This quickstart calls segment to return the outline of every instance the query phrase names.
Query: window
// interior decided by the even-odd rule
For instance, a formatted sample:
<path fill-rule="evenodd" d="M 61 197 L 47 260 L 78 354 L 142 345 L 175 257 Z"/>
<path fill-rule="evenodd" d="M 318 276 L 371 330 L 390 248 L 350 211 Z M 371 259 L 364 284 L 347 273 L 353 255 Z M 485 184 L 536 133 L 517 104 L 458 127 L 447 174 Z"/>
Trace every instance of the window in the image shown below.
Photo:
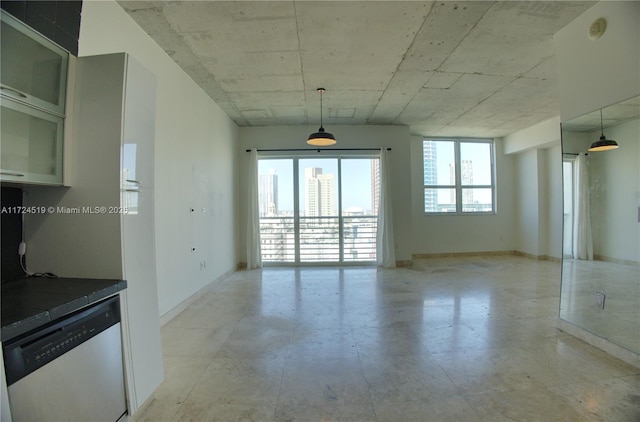
<path fill-rule="evenodd" d="M 493 141 L 485 139 L 446 139 L 423 139 L 423 148 L 424 210 L 426 214 L 440 214 L 495 213 L 495 182 L 493 160 Z"/>

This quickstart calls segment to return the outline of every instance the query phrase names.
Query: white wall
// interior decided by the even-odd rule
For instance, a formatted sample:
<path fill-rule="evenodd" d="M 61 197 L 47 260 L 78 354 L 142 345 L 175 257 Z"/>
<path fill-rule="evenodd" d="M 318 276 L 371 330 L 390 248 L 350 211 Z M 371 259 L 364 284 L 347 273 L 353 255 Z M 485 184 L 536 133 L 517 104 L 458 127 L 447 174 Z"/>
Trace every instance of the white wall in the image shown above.
<path fill-rule="evenodd" d="M 562 258 L 562 226 L 563 222 L 562 197 L 562 171 L 560 118 L 557 117 L 504 137 L 505 153 L 513 155 L 516 162 L 515 179 L 517 188 L 516 201 L 515 250 L 536 256 Z"/>
<path fill-rule="evenodd" d="M 235 146 L 238 128 L 226 115 L 114 1 L 84 2 L 79 45 L 79 56 L 121 52 L 128 52 L 157 76 L 157 90 L 155 173 L 156 255 L 160 315 L 164 314 L 215 279 L 235 269 L 238 259 L 236 251 L 237 160 L 237 150 Z M 201 270 L 201 262 L 206 262 L 206 268 Z"/>
<path fill-rule="evenodd" d="M 538 154 L 537 149 L 515 155 L 515 167 L 516 171 L 514 179 L 516 192 L 516 200 L 515 249 L 518 251 L 537 256 L 539 253 L 539 235 L 540 231 L 539 200 Z"/>
<path fill-rule="evenodd" d="M 514 133 L 504 137 L 504 154 L 512 154 L 540 148 L 549 148 L 557 145 L 561 137 L 560 128 L 560 118 L 559 116 Z"/>
<path fill-rule="evenodd" d="M 412 232 L 413 254 L 430 254 L 495 251 L 513 251 L 515 246 L 514 229 L 514 214 L 513 159 L 503 153 L 503 140 L 497 140 L 495 144 L 496 148 L 497 209 L 496 215 L 425 215 L 423 201 L 423 170 L 422 137 L 412 137 L 411 144 L 412 204 L 413 222 Z"/>
<path fill-rule="evenodd" d="M 570 132 L 564 131 L 562 137 L 562 152 L 566 154 L 577 154 L 581 152 L 586 153 L 591 144 L 594 140 L 588 133 Z M 600 134 L 598 132 L 598 139 Z"/>
<path fill-rule="evenodd" d="M 563 121 L 567 120 L 638 95 L 640 90 L 640 2 L 628 1 L 602 1 L 595 5 L 554 35 L 554 43 L 558 70 L 561 116 Z M 592 22 L 602 16 L 607 22 L 607 30 L 599 40 L 589 40 L 588 31 Z"/>
<path fill-rule="evenodd" d="M 397 261 L 407 261 L 411 259 L 411 240 L 413 235 L 411 224 L 411 178 L 409 164 L 409 128 L 404 126 L 360 126 L 338 125 L 336 126 L 327 126 L 326 130 L 334 134 L 338 141 L 335 148 L 372 148 L 389 147 L 393 149 L 390 153 L 393 194 L 393 211 Z M 276 127 L 244 127 L 239 129 L 240 135 L 239 151 L 241 155 L 240 182 L 242 187 L 241 191 L 240 222 L 246 221 L 246 182 L 245 178 L 248 154 L 244 150 L 254 148 L 271 148 L 275 149 L 308 147 L 306 140 L 309 134 L 317 131 L 318 126 L 278 126 Z M 244 245 L 245 232 L 243 227 L 239 233 L 240 242 Z M 246 263 L 246 252 L 242 250 L 242 258 Z"/>
<path fill-rule="evenodd" d="M 545 155 L 547 171 L 546 188 L 547 203 L 545 212 L 547 213 L 545 228 L 546 233 L 545 236 L 546 242 L 542 247 L 541 253 L 550 257 L 562 259 L 563 218 L 562 153 L 559 141 L 555 146 L 545 149 Z"/>
<path fill-rule="evenodd" d="M 640 149 L 640 120 L 636 119 L 616 126 L 606 128 L 605 133 L 608 139 L 614 139 L 619 145 L 620 149 L 589 154 L 591 216 L 594 245 L 594 255 L 607 259 L 625 261 L 640 262 L 640 224 L 638 220 L 640 204 Z M 589 134 L 590 139 L 598 139 L 600 131 Z"/>

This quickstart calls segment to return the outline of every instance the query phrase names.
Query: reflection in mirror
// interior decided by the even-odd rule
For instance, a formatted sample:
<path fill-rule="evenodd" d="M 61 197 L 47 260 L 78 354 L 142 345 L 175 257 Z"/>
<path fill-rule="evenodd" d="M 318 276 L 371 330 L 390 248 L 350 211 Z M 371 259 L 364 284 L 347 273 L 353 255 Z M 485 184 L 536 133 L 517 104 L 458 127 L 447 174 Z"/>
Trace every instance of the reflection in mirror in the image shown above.
<path fill-rule="evenodd" d="M 635 353 L 640 353 L 640 96 L 602 109 L 604 130 L 601 130 L 600 109 L 562 123 L 564 207 L 563 260 L 560 318 Z M 600 138 L 601 132 L 618 143 L 619 149 L 586 153 L 589 146 Z"/>

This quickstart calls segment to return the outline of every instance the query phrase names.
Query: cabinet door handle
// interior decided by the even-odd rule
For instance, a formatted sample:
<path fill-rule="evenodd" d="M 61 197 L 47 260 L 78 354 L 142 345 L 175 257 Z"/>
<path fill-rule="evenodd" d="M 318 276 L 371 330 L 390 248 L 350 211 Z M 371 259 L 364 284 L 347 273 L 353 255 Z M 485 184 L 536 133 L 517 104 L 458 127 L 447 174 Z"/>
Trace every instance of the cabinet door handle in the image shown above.
<path fill-rule="evenodd" d="M 141 182 L 137 180 L 127 179 L 126 180 L 126 181 L 132 183 L 140 185 L 141 183 Z"/>
<path fill-rule="evenodd" d="M 1 86 L 0 89 L 3 91 L 8 91 L 22 98 L 27 98 L 27 95 L 15 89 L 5 86 Z"/>
<path fill-rule="evenodd" d="M 0 175 L 13 176 L 20 177 L 24 177 L 25 175 L 21 173 L 12 172 L 8 172 L 2 171 L 1 173 L 0 171 Z"/>

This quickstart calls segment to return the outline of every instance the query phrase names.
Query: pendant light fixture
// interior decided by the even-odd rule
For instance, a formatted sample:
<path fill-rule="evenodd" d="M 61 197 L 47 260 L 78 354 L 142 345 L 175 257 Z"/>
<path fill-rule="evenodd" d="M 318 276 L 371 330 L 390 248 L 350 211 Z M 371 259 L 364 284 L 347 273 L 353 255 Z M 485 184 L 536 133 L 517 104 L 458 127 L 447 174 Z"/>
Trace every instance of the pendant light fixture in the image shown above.
<path fill-rule="evenodd" d="M 320 94 L 320 127 L 318 132 L 313 133 L 308 137 L 307 144 L 314 146 L 328 146 L 336 144 L 336 140 L 333 134 L 326 132 L 322 124 L 322 95 L 325 90 L 324 88 L 317 88 L 317 90 Z"/>
<path fill-rule="evenodd" d="M 588 151 L 592 152 L 603 151 L 619 148 L 619 147 L 616 141 L 606 139 L 606 138 L 603 132 L 603 124 L 602 109 L 600 110 L 601 118 L 601 135 L 598 141 L 593 142 L 589 148 Z"/>

